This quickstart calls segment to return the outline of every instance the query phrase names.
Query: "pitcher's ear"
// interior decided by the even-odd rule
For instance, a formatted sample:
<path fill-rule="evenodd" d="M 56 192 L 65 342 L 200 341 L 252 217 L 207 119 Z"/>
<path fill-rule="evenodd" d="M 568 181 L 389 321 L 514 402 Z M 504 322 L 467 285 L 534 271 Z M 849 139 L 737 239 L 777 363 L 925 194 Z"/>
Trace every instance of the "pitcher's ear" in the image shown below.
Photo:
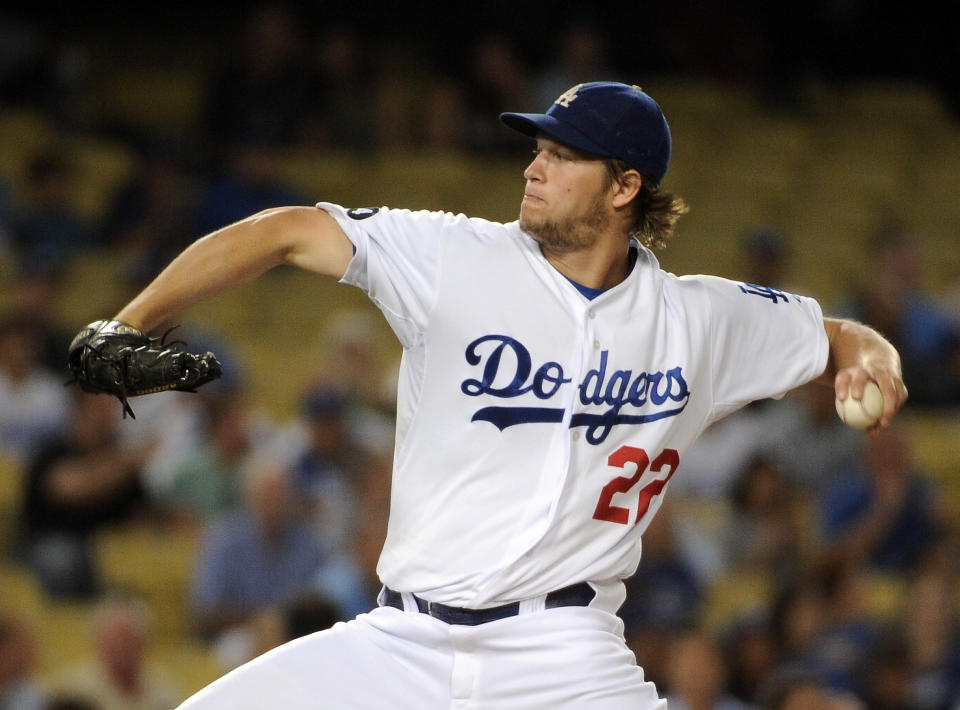
<path fill-rule="evenodd" d="M 614 189 L 613 202 L 614 207 L 618 208 L 626 205 L 637 196 L 642 185 L 643 179 L 639 172 L 631 169 L 625 171 L 616 178 L 613 185 Z"/>

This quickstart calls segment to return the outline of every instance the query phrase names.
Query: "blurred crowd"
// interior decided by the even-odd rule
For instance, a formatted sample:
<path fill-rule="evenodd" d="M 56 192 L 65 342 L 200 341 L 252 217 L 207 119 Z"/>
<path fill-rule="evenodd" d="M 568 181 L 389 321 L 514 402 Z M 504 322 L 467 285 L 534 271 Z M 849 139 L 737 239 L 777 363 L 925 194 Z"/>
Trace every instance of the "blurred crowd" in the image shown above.
<path fill-rule="evenodd" d="M 84 672 L 70 668 L 42 685 L 32 676 L 36 631 L 0 598 L 0 706 L 5 710 L 52 707 L 44 703 L 65 698 L 84 702 L 89 709 L 171 708 L 176 685 L 155 683 L 146 672 L 149 611 L 139 590 L 113 588 L 104 574 L 98 549 L 102 533 L 145 526 L 191 542 L 194 556 L 188 589 L 179 590 L 192 639 L 207 646 L 222 672 L 281 642 L 366 611 L 376 605 L 375 563 L 386 529 L 394 428 L 392 368 L 379 367 L 378 325 L 369 312 L 345 310 L 320 337 L 327 356 L 305 382 L 298 412 L 283 422 L 264 414 L 240 381 L 222 380 L 196 394 L 164 393 L 135 401 L 136 419 L 124 419 L 116 399 L 65 387 L 61 370 L 42 363 L 36 324 L 25 320 L 7 321 L 0 335 L 0 384 L 3 388 L 0 443 L 4 466 L 0 475 L 21 477 L 13 527 L 3 553 L 3 570 L 26 570 L 46 600 L 89 606 L 99 661 Z"/>
<path fill-rule="evenodd" d="M 90 249 L 110 249 L 124 265 L 123 295 L 131 295 L 192 238 L 270 205 L 310 203 L 315 199 L 275 180 L 270 158 L 277 147 L 332 145 L 363 152 L 410 146 L 486 154 L 518 149 L 514 138 L 490 119 L 504 107 L 539 110 L 573 82 L 598 77 L 627 80 L 598 25 L 575 21 L 556 35 L 552 61 L 531 62 L 508 33 L 485 33 L 410 98 L 381 66 L 372 65 L 359 26 L 331 22 L 309 43 L 288 5 L 260 7 L 210 74 L 195 135 L 157 134 L 128 125 L 87 125 L 76 107 L 86 65 L 75 53 L 54 53 L 28 28 L 1 27 L 0 105 L 40 107 L 59 123 L 122 138 L 137 151 L 138 165 L 95 224 L 72 206 L 78 179 L 67 155 L 53 147 L 33 157 L 22 182 L 0 185 L 0 245 L 13 296 L 0 321 L 0 476 L 17 477 L 17 505 L 2 554 L 2 568 L 25 570 L 49 599 L 88 608 L 96 653 L 53 678 L 37 673 L 37 629 L 0 598 L 0 710 L 166 710 L 185 692 L 150 663 L 151 614 L 144 599 L 105 581 L 96 547 L 101 533 L 141 524 L 195 537 L 193 569 L 184 597 L 190 638 L 208 648 L 223 672 L 276 645 L 360 613 L 377 603 L 375 563 L 386 528 L 394 429 L 395 362 L 385 357 L 378 323 L 368 310 L 344 309 L 318 337 L 326 351 L 303 382 L 295 415 L 281 422 L 258 407 L 241 377 L 220 380 L 194 395 L 167 393 L 133 401 L 137 419 L 123 419 L 117 401 L 64 386 L 66 346 L 72 336 L 49 316 L 74 257 Z M 898 425 L 871 439 L 840 424 L 830 389 L 809 385 L 779 401 L 757 402 L 712 426 L 689 453 L 644 541 L 644 556 L 621 612 L 631 649 L 676 710 L 785 710 L 834 707 L 879 710 L 958 710 L 960 706 L 960 636 L 957 508 L 916 460 L 909 428 Z M 925 290 L 923 237 L 907 224 L 883 223 L 869 236 L 863 274 L 827 312 L 874 324 L 900 347 L 913 410 L 954 413 L 960 402 L 960 317 L 944 298 Z M 759 226 L 742 237 L 743 280 L 791 291 L 793 243 L 776 228 Z M 190 344 L 239 361 L 228 334 L 193 332 Z M 431 59 L 399 55 L 397 69 Z"/>

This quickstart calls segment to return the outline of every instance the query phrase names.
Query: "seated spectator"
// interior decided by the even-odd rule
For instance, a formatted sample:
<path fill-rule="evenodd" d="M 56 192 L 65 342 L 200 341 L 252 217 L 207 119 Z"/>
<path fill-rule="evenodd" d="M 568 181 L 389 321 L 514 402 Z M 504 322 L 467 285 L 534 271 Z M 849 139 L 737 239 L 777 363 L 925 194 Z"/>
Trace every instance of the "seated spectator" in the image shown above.
<path fill-rule="evenodd" d="M 15 617 L 12 612 L 0 615 L 0 710 L 47 710 L 47 693 L 36 676 L 36 639 L 33 629 L 24 621 Z"/>
<path fill-rule="evenodd" d="M 567 18 L 557 32 L 552 34 L 553 46 L 549 47 L 548 62 L 537 71 L 532 81 L 534 106 L 550 105 L 558 96 L 577 83 L 599 80 L 620 81 L 624 80 L 614 66 L 609 52 L 608 39 L 605 29 L 585 14 Z"/>
<path fill-rule="evenodd" d="M 28 463 L 24 497 L 20 513 L 17 550 L 48 593 L 56 597 L 90 598 L 97 592 L 100 582 L 93 547 L 95 534 L 105 527 L 129 520 L 147 509 L 147 500 L 139 473 L 147 453 L 145 447 L 127 448 L 118 445 L 121 407 L 112 397 L 88 394 L 74 388 L 72 405 L 68 412 L 69 424 L 64 434 L 48 439 Z"/>
<path fill-rule="evenodd" d="M 137 268 L 150 271 L 155 274 L 189 243 L 195 224 L 195 196 L 192 182 L 180 155 L 180 149 L 171 140 L 153 136 L 137 146 L 136 162 L 131 176 L 117 186 L 110 196 L 105 215 L 99 227 L 100 234 L 99 243 L 118 250 L 128 269 Z"/>
<path fill-rule="evenodd" d="M 329 628 L 339 620 L 337 606 L 322 594 L 314 591 L 308 591 L 292 599 L 280 607 L 283 633 L 281 643 L 305 636 Z"/>
<path fill-rule="evenodd" d="M 925 570 L 910 580 L 892 635 L 901 642 L 901 654 L 895 654 L 895 661 L 904 674 L 907 698 L 912 707 L 933 710 L 953 710 L 960 701 L 960 612 L 956 600 L 956 569 L 946 573 L 935 570 Z M 882 681 L 886 669 L 878 669 L 873 675 Z M 882 686 L 877 689 L 883 693 Z"/>
<path fill-rule="evenodd" d="M 329 628 L 339 621 L 344 620 L 338 604 L 321 592 L 309 590 L 280 605 L 271 606 L 256 614 L 246 625 L 249 636 L 250 649 L 254 656 L 258 656 L 289 641 Z"/>
<path fill-rule="evenodd" d="M 775 595 L 770 610 L 769 625 L 779 661 L 778 666 L 784 668 L 798 668 L 810 673 L 815 672 L 810 656 L 810 650 L 816 637 L 826 625 L 827 607 L 824 592 L 818 580 L 811 575 L 805 575 L 793 580 L 785 581 Z"/>
<path fill-rule="evenodd" d="M 178 440 L 181 447 L 177 452 L 166 451 L 168 467 L 163 480 L 151 481 L 151 494 L 158 511 L 172 520 L 188 524 L 201 524 L 215 517 L 228 514 L 238 508 L 242 499 L 242 484 L 240 470 L 254 440 L 254 416 L 241 391 L 228 391 L 215 394 L 205 393 L 197 399 L 202 408 L 199 422 L 200 434 L 194 441 Z"/>
<path fill-rule="evenodd" d="M 417 129 L 413 137 L 422 151 L 437 154 L 459 154 L 467 148 L 468 124 L 467 90 L 457 73 L 445 66 L 434 74 L 424 84 L 419 102 L 422 109 L 416 123 Z"/>
<path fill-rule="evenodd" d="M 288 462 L 257 450 L 249 455 L 242 468 L 244 502 L 239 510 L 208 525 L 198 556 L 191 586 L 191 607 L 196 630 L 205 639 L 216 644 L 224 654 L 223 663 L 228 667 L 249 659 L 252 650 L 244 628 L 256 614 L 272 606 L 282 604 L 310 588 L 317 571 L 325 561 L 322 544 L 312 526 L 300 515 L 292 493 L 291 471 Z"/>
<path fill-rule="evenodd" d="M 344 308 L 335 313 L 318 338 L 316 359 L 319 363 L 308 387 L 334 387 L 347 394 L 348 400 L 345 416 L 348 436 L 352 447 L 366 454 L 376 456 L 392 453 L 395 435 L 396 379 L 397 364 L 393 357 L 393 344 L 385 338 L 384 322 L 380 313 L 365 306 Z"/>
<path fill-rule="evenodd" d="M 866 710 L 866 706 L 857 697 L 847 693 L 835 693 L 824 686 L 814 674 L 793 668 L 784 668 L 772 674 L 766 679 L 760 694 L 759 710 Z"/>
<path fill-rule="evenodd" d="M 756 458 L 745 467 L 736 483 L 732 494 L 731 519 L 728 525 L 726 546 L 731 566 L 759 570 L 771 575 L 777 580 L 792 578 L 799 574 L 804 562 L 804 521 L 802 517 L 802 500 L 782 469 L 771 461 L 761 456 Z"/>
<path fill-rule="evenodd" d="M 479 36 L 470 49 L 470 60 L 467 69 L 467 83 L 470 87 L 466 100 L 467 106 L 466 147 L 479 155 L 488 155 L 500 153 L 522 154 L 525 145 L 509 132 L 501 131 L 499 126 L 489 120 L 490 115 L 497 115 L 506 106 L 523 106 L 529 102 L 529 70 L 511 38 L 504 34 L 489 32 Z"/>
<path fill-rule="evenodd" d="M 721 630 L 718 638 L 728 666 L 728 687 L 731 694 L 739 700 L 752 706 L 759 701 L 762 686 L 780 662 L 779 652 L 770 614 L 768 609 L 746 611 L 735 615 Z"/>
<path fill-rule="evenodd" d="M 865 673 L 870 653 L 881 636 L 882 626 L 867 606 L 867 576 L 862 568 L 851 564 L 825 564 L 815 569 L 792 587 L 787 588 L 774 607 L 773 625 L 780 643 L 780 669 L 794 668 L 813 674 L 824 687 L 836 693 L 848 693 L 863 698 Z"/>
<path fill-rule="evenodd" d="M 882 627 L 867 605 L 868 576 L 863 569 L 854 565 L 838 566 L 834 568 L 829 566 L 820 571 L 818 582 L 823 597 L 825 614 L 824 623 L 812 640 L 809 650 L 813 667 L 819 670 L 821 677 L 830 689 L 840 693 L 847 692 L 862 698 L 863 689 L 863 677 L 870 651 L 881 636 Z"/>
<path fill-rule="evenodd" d="M 911 674 L 904 641 L 899 635 L 887 629 L 869 652 L 864 674 L 863 695 L 871 710 L 899 710 L 922 707 L 912 701 L 910 689 Z M 946 710 L 950 710 L 948 703 L 936 706 Z"/>
<path fill-rule="evenodd" d="M 778 421 L 777 412 L 783 403 L 764 399 L 751 404 L 716 422 L 706 429 L 688 451 L 678 475 L 671 479 L 671 499 L 676 505 L 675 524 L 677 540 L 684 557 L 692 566 L 698 578 L 705 584 L 728 569 L 730 562 L 725 531 L 732 513 L 730 503 L 736 482 L 742 471 L 761 452 L 763 443 L 773 437 Z"/>
<path fill-rule="evenodd" d="M 688 451 L 679 474 L 671 482 L 671 493 L 686 498 L 704 501 L 713 501 L 729 497 L 741 472 L 759 453 L 764 441 L 774 434 L 780 403 L 768 400 L 754 402 L 719 420 L 706 429 Z"/>
<path fill-rule="evenodd" d="M 27 313 L 8 313 L 0 319 L 0 451 L 22 463 L 26 463 L 35 453 L 43 440 L 60 432 L 65 427 L 69 396 L 63 385 L 66 378 L 66 351 L 63 352 L 64 374 L 59 375 L 41 364 L 41 340 L 37 325 Z"/>
<path fill-rule="evenodd" d="M 293 466 L 296 487 L 299 499 L 304 502 L 307 514 L 317 527 L 319 536 L 331 554 L 345 546 L 354 533 L 357 519 L 357 470 L 364 465 L 360 453 L 349 439 L 346 417 L 349 404 L 349 396 L 335 387 L 313 386 L 304 397 L 302 411 L 305 439 L 302 450 L 296 457 Z"/>
<path fill-rule="evenodd" d="M 638 572 L 626 581 L 627 595 L 624 605 L 619 612 L 625 626 L 625 639 L 648 676 L 656 680 L 666 676 L 664 648 L 674 634 L 695 626 L 699 620 L 704 591 L 692 567 L 683 556 L 675 537 L 675 521 L 671 502 L 668 496 L 644 533 L 644 549 Z"/>
<path fill-rule="evenodd" d="M 364 34 L 361 28 L 342 21 L 331 24 L 325 23 L 318 37 L 311 42 L 313 62 L 318 82 L 318 96 L 314 114 L 304 127 L 304 143 L 307 148 L 328 147 L 338 150 L 370 152 L 375 146 L 379 114 L 374 108 L 376 91 L 357 91 L 358 86 L 374 87 L 379 78 L 373 67 L 372 55 L 364 44 Z"/>
<path fill-rule="evenodd" d="M 766 409 L 767 426 L 759 447 L 760 451 L 789 475 L 791 484 L 797 486 L 802 493 L 821 498 L 826 488 L 833 485 L 837 472 L 845 470 L 862 460 L 867 437 L 861 432 L 846 426 L 838 417 L 835 406 L 835 395 L 832 388 L 810 383 L 801 387 Z"/>
<path fill-rule="evenodd" d="M 667 702 L 670 710 L 749 710 L 749 706 L 741 702 L 727 691 L 727 668 L 718 643 L 708 632 L 696 630 L 683 633 L 672 640 L 667 649 L 667 675 L 665 685 Z"/>
<path fill-rule="evenodd" d="M 793 250 L 787 235 L 779 229 L 768 226 L 757 226 L 746 231 L 741 238 L 740 244 L 743 261 L 742 280 L 747 282 L 775 288 L 793 293 L 798 292 L 787 284 L 793 261 Z"/>
<path fill-rule="evenodd" d="M 381 583 L 376 573 L 376 567 L 386 534 L 389 508 L 389 495 L 391 483 L 392 458 L 386 454 L 367 458 L 364 464 L 356 473 L 355 489 L 357 493 L 356 518 L 350 539 L 322 565 L 315 576 L 314 588 L 337 604 L 342 618 L 349 619 L 370 610 L 376 605 Z"/>
<path fill-rule="evenodd" d="M 823 559 L 839 564 L 863 564 L 880 573 L 899 574 L 910 572 L 933 546 L 945 525 L 945 512 L 931 481 L 918 471 L 911 459 L 910 444 L 906 430 L 899 424 L 886 429 L 878 436 L 868 439 L 865 459 L 858 465 L 838 472 L 834 485 L 827 490 L 821 500 Z"/>
<path fill-rule="evenodd" d="M 147 445 L 151 451 L 144 465 L 143 477 L 154 511 L 171 523 L 192 526 L 203 522 L 204 518 L 233 508 L 241 497 L 238 477 L 231 472 L 249 445 L 270 438 L 275 427 L 265 414 L 252 406 L 245 383 L 244 364 L 230 339 L 192 323 L 188 328 L 172 330 L 167 336 L 167 341 L 181 339 L 195 352 L 213 351 L 224 368 L 223 376 L 194 393 L 170 391 L 132 399 L 131 404 L 138 418 L 125 420 L 121 432 L 123 444 L 134 446 Z M 159 338 L 177 323 L 159 326 L 152 334 Z"/>
<path fill-rule="evenodd" d="M 35 155 L 28 164 L 25 182 L 25 198 L 14 211 L 13 224 L 13 240 L 20 264 L 28 268 L 36 262 L 65 265 L 81 250 L 89 246 L 93 239 L 92 225 L 77 209 L 74 203 L 78 182 L 76 167 L 62 149 L 54 147 Z"/>
<path fill-rule="evenodd" d="M 59 378 L 65 371 L 68 347 L 76 333 L 74 328 L 65 326 L 57 318 L 58 307 L 63 302 L 68 275 L 58 263 L 34 262 L 18 265 L 11 285 L 15 317 L 29 322 L 37 337 L 39 364 Z"/>
<path fill-rule="evenodd" d="M 960 331 L 924 284 L 924 271 L 921 236 L 902 224 L 892 224 L 880 228 L 868 241 L 867 256 L 868 260 L 863 272 L 869 274 L 869 278 L 858 285 L 855 291 L 839 304 L 838 315 L 868 322 L 887 337 L 897 347 L 902 359 L 904 379 L 910 393 L 909 406 L 949 406 L 960 404 Z"/>
<path fill-rule="evenodd" d="M 211 149 L 215 161 L 219 162 L 221 148 L 247 143 L 268 147 L 298 145 L 317 110 L 318 88 L 310 81 L 312 72 L 305 72 L 304 47 L 294 6 L 288 3 L 267 1 L 252 4 L 240 18 L 243 24 L 235 34 L 238 41 L 230 44 L 208 77 L 205 87 L 202 130 L 205 145 Z"/>
<path fill-rule="evenodd" d="M 61 671 L 54 679 L 55 695 L 80 701 L 100 710 L 170 710 L 185 696 L 165 674 L 148 660 L 150 634 L 148 610 L 139 598 L 110 593 L 99 600 L 93 609 L 92 620 L 95 654 L 92 659 Z"/>
<path fill-rule="evenodd" d="M 674 528 L 674 514 L 669 501 L 665 501 L 645 532 L 643 555 L 638 573 L 627 580 L 628 595 L 621 615 L 628 627 L 640 629 L 660 626 L 673 630 L 689 628 L 698 621 L 699 607 L 703 592 L 690 566 L 683 558 L 676 542 Z"/>
<path fill-rule="evenodd" d="M 253 213 L 280 205 L 298 205 L 311 204 L 312 200 L 279 177 L 278 155 L 273 147 L 251 140 L 238 140 L 224 147 L 225 158 L 205 181 L 204 185 L 200 188 L 196 213 L 196 223 L 190 232 L 205 234 L 225 226 Z"/>

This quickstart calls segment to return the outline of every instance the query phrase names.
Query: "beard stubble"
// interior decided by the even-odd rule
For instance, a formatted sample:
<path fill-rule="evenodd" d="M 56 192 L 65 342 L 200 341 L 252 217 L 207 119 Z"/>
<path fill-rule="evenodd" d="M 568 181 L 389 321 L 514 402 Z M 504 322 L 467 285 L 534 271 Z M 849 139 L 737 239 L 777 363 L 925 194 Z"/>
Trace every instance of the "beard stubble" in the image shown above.
<path fill-rule="evenodd" d="M 589 208 L 582 214 L 552 220 L 548 218 L 535 219 L 521 215 L 519 221 L 521 229 L 536 240 L 544 251 L 559 255 L 587 249 L 593 246 L 610 223 L 612 217 L 605 210 L 601 193 L 596 195 Z"/>

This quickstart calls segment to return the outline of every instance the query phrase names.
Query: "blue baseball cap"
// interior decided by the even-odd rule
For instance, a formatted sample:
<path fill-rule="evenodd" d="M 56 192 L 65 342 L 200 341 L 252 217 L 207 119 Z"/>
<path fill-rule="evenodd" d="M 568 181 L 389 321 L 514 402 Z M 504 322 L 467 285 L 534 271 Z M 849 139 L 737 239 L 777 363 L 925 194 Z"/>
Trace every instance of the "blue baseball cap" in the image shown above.
<path fill-rule="evenodd" d="M 660 106 L 638 87 L 615 82 L 590 82 L 576 85 L 564 92 L 544 114 L 520 113 L 502 113 L 499 118 L 507 126 L 528 136 L 535 137 L 540 132 L 566 145 L 602 157 L 619 159 L 659 185 L 667 171 L 672 143 L 670 130 Z"/>

